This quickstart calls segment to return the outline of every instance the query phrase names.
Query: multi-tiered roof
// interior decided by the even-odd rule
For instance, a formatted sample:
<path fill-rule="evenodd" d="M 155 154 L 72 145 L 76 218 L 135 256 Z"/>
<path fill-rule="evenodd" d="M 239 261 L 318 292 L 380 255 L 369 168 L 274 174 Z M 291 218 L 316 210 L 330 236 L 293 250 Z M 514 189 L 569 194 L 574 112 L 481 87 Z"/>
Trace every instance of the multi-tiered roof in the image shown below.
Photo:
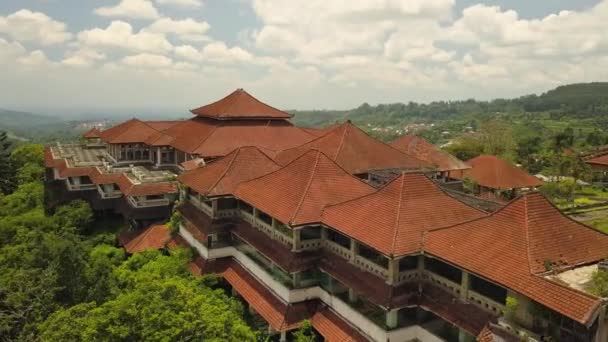
<path fill-rule="evenodd" d="M 394 140 L 390 145 L 400 151 L 436 166 L 437 171 L 452 171 L 470 169 L 471 167 L 462 161 L 425 140 L 424 138 L 413 135 L 404 135 Z"/>
<path fill-rule="evenodd" d="M 492 155 L 481 155 L 465 162 L 472 167 L 462 174 L 459 172 L 453 172 L 449 174 L 456 179 L 463 179 L 467 178 L 471 179 L 480 185 L 488 188 L 504 190 L 519 188 L 531 188 L 539 186 L 543 184 L 541 180 L 529 174 L 525 171 L 515 166 L 504 160 Z"/>

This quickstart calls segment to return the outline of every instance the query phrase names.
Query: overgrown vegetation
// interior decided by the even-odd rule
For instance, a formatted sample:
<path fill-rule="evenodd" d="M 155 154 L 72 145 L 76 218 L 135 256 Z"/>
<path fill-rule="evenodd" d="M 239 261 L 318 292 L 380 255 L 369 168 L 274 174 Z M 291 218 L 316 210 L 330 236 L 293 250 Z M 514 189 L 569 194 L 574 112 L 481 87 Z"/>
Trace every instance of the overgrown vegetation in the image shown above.
<path fill-rule="evenodd" d="M 27 144 L 14 149 L 9 158 L 18 177 L 13 179 L 11 186 L 15 190 L 0 197 L 0 341 L 177 341 L 181 340 L 238 341 L 253 341 L 257 336 L 242 318 L 243 309 L 238 301 L 227 296 L 223 290 L 210 288 L 205 278 L 196 279 L 188 272 L 186 266 L 191 257 L 189 250 L 179 250 L 166 255 L 159 252 L 146 252 L 127 258 L 123 250 L 116 247 L 115 233 L 100 233 L 93 222 L 94 216 L 88 204 L 78 200 L 57 208 L 53 213 L 45 213 L 41 146 Z"/>

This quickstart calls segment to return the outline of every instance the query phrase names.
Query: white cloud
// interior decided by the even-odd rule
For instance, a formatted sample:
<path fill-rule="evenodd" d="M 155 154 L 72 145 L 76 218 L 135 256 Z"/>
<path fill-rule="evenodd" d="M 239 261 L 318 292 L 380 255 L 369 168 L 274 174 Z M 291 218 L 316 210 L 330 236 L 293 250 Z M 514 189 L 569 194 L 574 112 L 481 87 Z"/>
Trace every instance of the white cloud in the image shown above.
<path fill-rule="evenodd" d="M 247 62 L 253 60 L 253 55 L 247 51 L 239 47 L 228 48 L 225 43 L 217 41 L 207 44 L 201 51 L 203 59 L 206 59 L 217 62 L 224 63 Z"/>
<path fill-rule="evenodd" d="M 100 16 L 109 17 L 116 17 L 138 19 L 155 19 L 159 17 L 159 13 L 152 2 L 148 0 L 121 0 L 118 4 L 114 6 L 100 7 L 95 9 L 94 13 Z"/>
<path fill-rule="evenodd" d="M 202 0 L 156 0 L 158 4 L 165 5 L 173 5 L 179 7 L 184 7 L 197 8 L 202 6 L 203 4 Z"/>
<path fill-rule="evenodd" d="M 180 46 L 176 47 L 174 52 L 177 57 L 193 61 L 200 61 L 204 58 L 203 57 L 202 53 L 191 45 L 182 45 L 184 46 Z"/>
<path fill-rule="evenodd" d="M 30 54 L 18 58 L 17 61 L 20 64 L 29 67 L 40 67 L 51 64 L 46 55 L 43 51 L 39 50 L 34 50 Z"/>
<path fill-rule="evenodd" d="M 6 64 L 14 61 L 18 57 L 23 55 L 26 51 L 24 47 L 20 43 L 16 42 L 9 42 L 4 39 L 0 38 L 0 61 Z"/>
<path fill-rule="evenodd" d="M 173 46 L 166 38 L 164 34 L 142 31 L 134 34 L 132 25 L 122 21 L 114 21 L 105 29 L 97 28 L 83 31 L 78 34 L 78 39 L 81 44 L 85 46 L 96 47 L 109 47 L 118 48 L 136 51 L 160 53 L 166 53 L 172 50 Z"/>
<path fill-rule="evenodd" d="M 172 59 L 162 55 L 159 55 L 145 53 L 124 57 L 121 62 L 126 65 L 131 66 L 137 67 L 156 68 L 168 67 L 173 64 Z"/>
<path fill-rule="evenodd" d="M 33 12 L 25 8 L 5 17 L 0 16 L 0 33 L 5 33 L 11 37 L 19 41 L 30 41 L 38 43 L 42 45 L 51 45 L 65 42 L 71 38 L 72 34 L 67 31 L 67 25 L 62 22 L 54 20 L 45 14 L 40 12 Z"/>
<path fill-rule="evenodd" d="M 176 20 L 169 18 L 160 18 L 145 29 L 145 31 L 168 34 L 175 34 L 179 39 L 187 41 L 204 41 L 210 39 L 205 34 L 209 29 L 210 27 L 208 23 L 204 21 L 197 21 L 191 18 L 180 20 Z"/>
<path fill-rule="evenodd" d="M 80 48 L 80 49 L 66 53 L 66 58 L 61 62 L 63 65 L 77 67 L 87 67 L 92 65 L 96 62 L 105 60 L 107 57 L 106 55 L 96 50 L 88 48 Z"/>

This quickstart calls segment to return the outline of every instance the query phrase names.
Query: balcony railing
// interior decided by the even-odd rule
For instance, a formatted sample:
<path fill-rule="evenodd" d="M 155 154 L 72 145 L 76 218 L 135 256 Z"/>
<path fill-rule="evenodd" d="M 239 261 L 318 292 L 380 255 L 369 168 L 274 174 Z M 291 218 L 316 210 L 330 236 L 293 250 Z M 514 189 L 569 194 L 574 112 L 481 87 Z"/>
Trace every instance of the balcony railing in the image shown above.
<path fill-rule="evenodd" d="M 97 186 L 97 190 L 100 195 L 102 199 L 108 199 L 117 198 L 122 196 L 122 192 L 119 190 L 114 190 L 110 192 L 105 192 L 102 188 L 101 186 Z"/>
<path fill-rule="evenodd" d="M 192 204 L 200 210 L 202 211 L 210 217 L 213 217 L 213 209 L 207 205 L 204 204 L 197 196 L 193 195 L 189 195 L 189 199 Z"/>
<path fill-rule="evenodd" d="M 388 270 L 385 268 L 359 255 L 357 255 L 354 261 L 355 265 L 357 265 L 363 269 L 369 272 L 379 276 L 385 278 L 388 276 Z"/>
<path fill-rule="evenodd" d="M 448 290 L 457 295 L 460 295 L 461 291 L 461 284 L 452 281 L 427 270 L 422 276 L 423 279 L 427 279 L 432 282 Z"/>
<path fill-rule="evenodd" d="M 349 260 L 351 259 L 351 253 L 350 249 L 348 249 L 332 241 L 328 240 L 323 240 L 322 243 L 323 247 L 324 247 L 328 250 L 338 255 L 343 257 L 344 259 Z"/>
<path fill-rule="evenodd" d="M 128 196 L 127 199 L 128 201 L 133 207 L 138 208 L 152 207 L 161 206 L 166 206 L 170 204 L 169 200 L 165 198 L 160 199 L 144 200 L 139 200 L 131 196 Z"/>
<path fill-rule="evenodd" d="M 491 299 L 475 292 L 469 289 L 468 294 L 468 300 L 472 303 L 486 310 L 491 311 L 501 316 L 506 310 L 506 306 Z"/>
<path fill-rule="evenodd" d="M 67 187 L 69 191 L 78 191 L 91 190 L 95 190 L 97 186 L 94 184 L 73 184 L 66 180 Z"/>
<path fill-rule="evenodd" d="M 309 240 L 304 240 L 300 241 L 299 245 L 297 246 L 298 250 L 308 250 L 320 248 L 322 244 L 322 240 L 320 239 L 311 239 Z"/>
<path fill-rule="evenodd" d="M 416 270 L 409 270 L 407 271 L 399 272 L 396 283 L 397 285 L 403 283 L 416 280 L 420 278 L 420 272 Z"/>

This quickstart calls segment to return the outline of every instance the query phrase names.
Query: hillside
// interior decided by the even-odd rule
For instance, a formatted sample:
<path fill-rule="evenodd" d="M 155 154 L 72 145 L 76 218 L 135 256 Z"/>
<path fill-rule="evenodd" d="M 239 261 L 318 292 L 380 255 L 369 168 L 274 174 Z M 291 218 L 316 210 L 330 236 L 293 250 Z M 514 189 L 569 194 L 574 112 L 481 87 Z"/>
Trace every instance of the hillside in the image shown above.
<path fill-rule="evenodd" d="M 66 141 L 74 138 L 78 134 L 72 129 L 73 123 L 54 117 L 37 114 L 32 113 L 0 109 L 0 131 L 7 131 L 10 137 L 16 140 L 28 140 L 36 142 L 46 142 L 56 140 Z"/>
<path fill-rule="evenodd" d="M 465 100 L 455 101 L 437 101 L 429 103 L 418 103 L 414 102 L 404 103 L 382 104 L 374 106 L 365 103 L 358 107 L 347 111 L 292 111 L 295 116 L 294 121 L 298 124 L 304 126 L 322 126 L 337 121 L 347 119 L 360 123 L 384 126 L 398 125 L 416 122 L 433 122 L 445 120 L 464 120 L 483 119 L 498 114 L 548 113 L 554 118 L 565 117 L 606 120 L 601 117 L 608 113 L 608 82 L 576 84 L 561 86 L 540 95 L 528 95 L 513 99 L 497 99 L 490 101 Z"/>

